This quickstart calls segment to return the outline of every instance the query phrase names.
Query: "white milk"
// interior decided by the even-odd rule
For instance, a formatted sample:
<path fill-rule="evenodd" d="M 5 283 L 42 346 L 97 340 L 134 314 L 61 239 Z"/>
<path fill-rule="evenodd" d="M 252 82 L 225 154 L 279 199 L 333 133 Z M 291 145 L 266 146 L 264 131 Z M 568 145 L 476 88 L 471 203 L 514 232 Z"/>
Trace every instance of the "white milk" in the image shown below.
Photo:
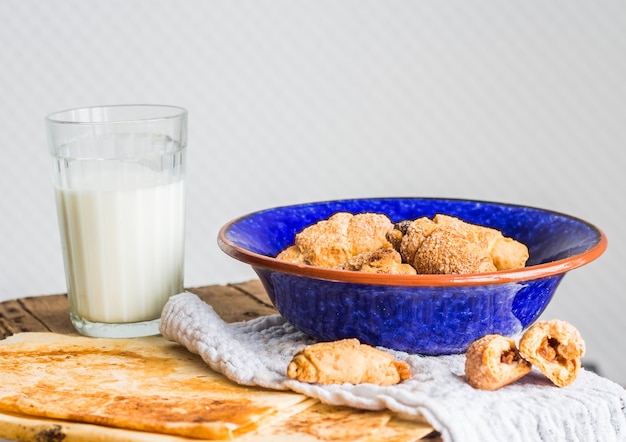
<path fill-rule="evenodd" d="M 183 287 L 184 229 L 184 180 L 152 187 L 140 187 L 125 189 L 100 184 L 103 178 L 100 172 L 98 185 L 74 181 L 71 189 L 56 187 L 56 197 L 64 251 L 65 265 L 71 311 L 84 319 L 94 322 L 135 322 L 158 319 L 164 304 L 171 295 L 181 292 Z M 145 169 L 147 175 L 157 173 Z M 113 176 L 110 180 L 113 184 L 117 178 Z M 155 181 L 147 176 L 149 182 Z"/>

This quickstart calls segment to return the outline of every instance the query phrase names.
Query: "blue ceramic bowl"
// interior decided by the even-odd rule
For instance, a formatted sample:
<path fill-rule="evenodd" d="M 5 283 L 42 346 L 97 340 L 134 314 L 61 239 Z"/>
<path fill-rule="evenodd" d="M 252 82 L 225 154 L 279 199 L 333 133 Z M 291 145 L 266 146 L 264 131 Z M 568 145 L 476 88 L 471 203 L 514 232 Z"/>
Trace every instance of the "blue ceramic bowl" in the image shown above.
<path fill-rule="evenodd" d="M 381 198 L 328 201 L 273 208 L 246 215 L 227 223 L 219 232 L 218 242 L 221 249 L 233 258 L 251 265 L 259 277 L 275 307 L 295 327 L 321 340 L 334 340 L 353 337 L 371 345 L 427 355 L 463 353 L 473 340 L 491 333 L 514 335 L 533 323 L 545 309 L 566 272 L 586 264 L 599 257 L 607 247 L 607 239 L 599 229 L 580 219 L 552 211 L 516 205 L 468 200 L 424 198 Z M 495 228 L 527 245 L 530 256 L 526 268 L 492 273 L 457 275 L 394 275 L 365 273 L 316 267 L 282 261 L 273 258 L 282 250 L 293 243 L 295 234 L 310 225 L 341 211 L 353 213 L 373 212 L 386 214 L 393 222 L 441 213 L 458 217 L 468 222 Z"/>

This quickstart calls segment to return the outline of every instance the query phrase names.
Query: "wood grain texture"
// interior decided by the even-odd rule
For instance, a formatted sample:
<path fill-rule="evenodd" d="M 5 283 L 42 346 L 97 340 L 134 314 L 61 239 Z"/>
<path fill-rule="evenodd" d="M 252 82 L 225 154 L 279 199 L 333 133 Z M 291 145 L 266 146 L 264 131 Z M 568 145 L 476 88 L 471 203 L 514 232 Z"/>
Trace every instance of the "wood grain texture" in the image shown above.
<path fill-rule="evenodd" d="M 190 288 L 187 290 L 197 295 L 204 301 L 211 305 L 219 316 L 226 322 L 234 322 L 248 320 L 261 316 L 273 314 L 277 313 L 259 281 L 251 281 L 246 283 L 236 284 L 231 284 L 223 286 L 210 286 L 194 288 Z"/>
<path fill-rule="evenodd" d="M 69 306 L 66 294 L 55 294 L 21 298 L 0 303 L 0 340 L 20 332 L 53 332 L 63 334 L 77 334 L 69 319 Z M 241 283 L 225 285 L 217 285 L 189 288 L 187 290 L 197 295 L 203 300 L 212 306 L 216 312 L 227 322 L 234 322 L 247 320 L 266 315 L 277 313 L 258 279 Z"/>

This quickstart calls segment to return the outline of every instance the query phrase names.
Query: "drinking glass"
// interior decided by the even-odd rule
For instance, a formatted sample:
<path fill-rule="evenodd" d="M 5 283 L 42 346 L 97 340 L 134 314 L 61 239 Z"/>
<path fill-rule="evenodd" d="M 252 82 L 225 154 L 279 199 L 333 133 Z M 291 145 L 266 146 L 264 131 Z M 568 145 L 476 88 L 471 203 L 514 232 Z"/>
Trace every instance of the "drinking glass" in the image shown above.
<path fill-rule="evenodd" d="M 158 334 L 161 311 L 170 296 L 183 291 L 185 225 L 185 177 L 187 133 L 187 111 L 181 107 L 160 105 L 116 105 L 74 109 L 57 112 L 46 117 L 49 150 L 52 161 L 52 178 L 55 192 L 71 321 L 80 334 L 96 337 L 128 338 Z"/>

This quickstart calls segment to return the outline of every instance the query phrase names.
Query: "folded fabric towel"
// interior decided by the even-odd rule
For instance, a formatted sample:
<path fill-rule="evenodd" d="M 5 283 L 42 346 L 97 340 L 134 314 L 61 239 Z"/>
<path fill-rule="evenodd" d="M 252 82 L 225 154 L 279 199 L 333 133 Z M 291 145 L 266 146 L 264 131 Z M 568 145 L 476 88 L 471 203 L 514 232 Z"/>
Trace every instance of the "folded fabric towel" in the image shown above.
<path fill-rule="evenodd" d="M 209 305 L 190 292 L 171 297 L 163 311 L 161 321 L 161 332 L 165 338 L 182 344 L 191 352 L 199 354 L 210 367 L 237 383 L 279 390 L 291 390 L 320 400 L 325 403 L 372 410 L 388 409 L 408 419 L 425 420 L 441 433 L 444 441 L 525 441 L 626 441 L 626 393 L 622 386 L 583 369 L 571 385 L 561 388 L 555 386 L 535 369 L 521 380 L 495 391 L 476 390 L 467 383 L 464 376 L 465 355 L 429 357 L 388 350 L 396 358 L 409 364 L 412 378 L 394 386 L 379 386 L 370 384 L 350 385 L 325 385 L 304 383 L 288 378 L 286 374 L 287 366 L 296 352 L 316 340 L 299 331 L 278 314 L 226 325 Z"/>

